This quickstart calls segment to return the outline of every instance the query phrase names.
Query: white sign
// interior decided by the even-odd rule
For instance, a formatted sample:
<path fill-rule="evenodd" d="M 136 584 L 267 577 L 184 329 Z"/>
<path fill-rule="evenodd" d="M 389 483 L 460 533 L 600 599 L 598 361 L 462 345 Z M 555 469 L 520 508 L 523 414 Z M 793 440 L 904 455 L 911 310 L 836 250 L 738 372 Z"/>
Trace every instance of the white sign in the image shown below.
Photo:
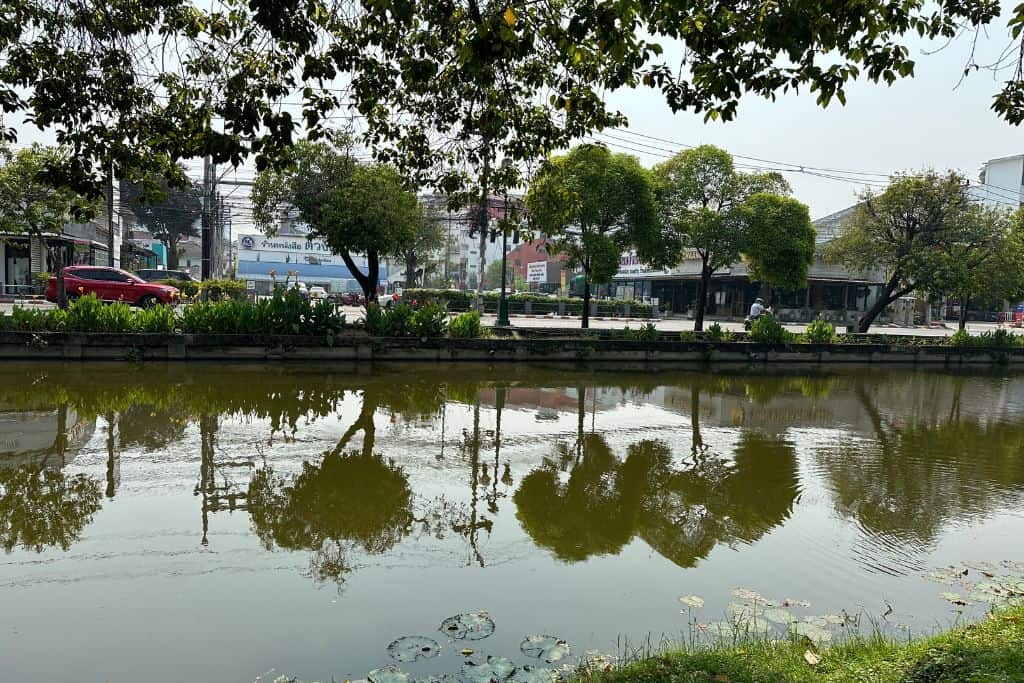
<path fill-rule="evenodd" d="M 270 237 L 260 234 L 247 234 L 239 236 L 239 246 L 241 250 L 289 252 L 307 254 L 321 254 L 329 257 L 333 252 L 322 240 L 309 240 L 294 236 L 280 237 Z"/>
<path fill-rule="evenodd" d="M 255 290 L 256 288 L 256 284 L 255 280 L 246 280 L 246 289 L 249 290 Z"/>
<path fill-rule="evenodd" d="M 540 261 L 538 262 L 532 262 L 527 264 L 527 274 L 526 281 L 529 283 L 546 283 L 547 279 L 547 261 Z"/>

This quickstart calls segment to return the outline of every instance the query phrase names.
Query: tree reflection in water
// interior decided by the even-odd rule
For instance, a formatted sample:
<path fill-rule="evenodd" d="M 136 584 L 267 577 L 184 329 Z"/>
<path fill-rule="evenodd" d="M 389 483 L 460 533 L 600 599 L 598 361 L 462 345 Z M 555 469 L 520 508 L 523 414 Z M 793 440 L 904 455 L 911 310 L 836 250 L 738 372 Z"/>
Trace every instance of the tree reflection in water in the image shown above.
<path fill-rule="evenodd" d="M 562 443 L 542 465 L 524 478 L 514 496 L 518 518 L 532 540 L 566 562 L 581 561 L 596 555 L 616 554 L 635 537 L 639 537 L 660 554 L 681 567 L 692 566 L 719 543 L 753 542 L 789 517 L 799 489 L 795 449 L 788 442 L 756 432 L 744 431 L 731 461 L 712 454 L 701 440 L 699 425 L 699 400 L 693 399 L 691 464 L 675 463 L 669 445 L 659 440 L 644 440 L 629 446 L 624 461 L 615 456 L 602 434 L 579 434 L 575 450 Z M 568 480 L 562 484 L 562 473 L 568 469 Z"/>
<path fill-rule="evenodd" d="M 391 548 L 410 532 L 413 519 L 411 507 L 412 493 L 405 475 L 401 469 L 379 455 L 332 451 L 316 464 L 305 462 L 299 475 L 293 478 L 278 476 L 270 466 L 257 471 L 252 477 L 248 490 L 248 505 L 254 529 L 265 547 L 313 551 L 309 573 L 318 582 L 328 581 L 343 582 L 352 565 L 348 558 L 351 548 L 358 547 L 370 554 L 380 554 Z"/>

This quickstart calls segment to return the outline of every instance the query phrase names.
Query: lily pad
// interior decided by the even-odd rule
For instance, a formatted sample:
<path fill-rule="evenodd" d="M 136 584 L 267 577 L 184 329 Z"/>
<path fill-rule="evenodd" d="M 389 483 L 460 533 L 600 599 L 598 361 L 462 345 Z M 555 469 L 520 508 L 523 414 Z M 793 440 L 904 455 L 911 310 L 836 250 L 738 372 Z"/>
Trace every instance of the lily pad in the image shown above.
<path fill-rule="evenodd" d="M 511 683 L 555 683 L 558 677 L 555 671 L 543 668 L 536 668 L 529 665 L 525 665 L 517 670 L 508 680 Z"/>
<path fill-rule="evenodd" d="M 462 676 L 469 683 L 491 683 L 495 681 L 505 681 L 511 677 L 516 670 L 515 664 L 507 658 L 494 656 L 474 656 L 466 661 L 462 668 Z"/>
<path fill-rule="evenodd" d="M 549 635 L 529 635 L 521 642 L 520 649 L 523 654 L 529 657 L 542 659 L 548 663 L 554 663 L 570 655 L 570 648 L 566 641 Z"/>
<path fill-rule="evenodd" d="M 415 683 L 461 683 L 457 675 L 447 673 L 437 675 L 431 675 L 424 678 L 416 679 Z"/>
<path fill-rule="evenodd" d="M 705 603 L 703 599 L 696 595 L 685 595 L 678 598 L 679 602 L 685 606 L 692 609 L 698 609 L 703 607 Z"/>
<path fill-rule="evenodd" d="M 953 567 L 946 567 L 929 572 L 924 575 L 927 579 L 937 582 L 949 585 L 955 585 L 959 583 L 963 580 L 964 570 Z"/>
<path fill-rule="evenodd" d="M 796 617 L 793 614 L 786 610 L 781 608 L 770 608 L 764 611 L 763 617 L 769 621 L 778 624 L 789 624 L 797 621 Z"/>
<path fill-rule="evenodd" d="M 457 615 L 446 619 L 441 623 L 439 630 L 455 640 L 480 640 L 488 637 L 495 632 L 495 623 L 486 612 L 472 612 Z"/>
<path fill-rule="evenodd" d="M 807 616 L 802 619 L 803 622 L 819 627 L 824 628 L 831 626 L 837 626 L 845 624 L 845 620 L 842 616 L 833 614 L 826 614 L 824 615 L 815 615 Z"/>
<path fill-rule="evenodd" d="M 408 662 L 437 657 L 440 651 L 440 646 L 434 639 L 423 636 L 404 636 L 390 643 L 387 648 L 388 654 L 394 659 L 401 662 Z"/>
<path fill-rule="evenodd" d="M 964 566 L 978 571 L 993 572 L 997 571 L 998 567 L 993 563 L 985 561 L 967 561 L 962 563 Z"/>
<path fill-rule="evenodd" d="M 764 603 L 768 601 L 756 591 L 745 588 L 737 588 L 730 592 L 735 597 L 741 600 L 751 602 L 760 602 Z"/>
<path fill-rule="evenodd" d="M 367 677 L 370 683 L 409 683 L 409 675 L 392 665 L 370 671 Z"/>
<path fill-rule="evenodd" d="M 711 636 L 720 638 L 729 639 L 733 638 L 737 635 L 737 630 L 733 623 L 725 621 L 717 621 L 709 623 L 697 625 L 698 630 Z"/>
<path fill-rule="evenodd" d="M 805 621 L 801 621 L 792 625 L 793 632 L 799 635 L 804 636 L 815 642 L 829 642 L 832 638 L 832 633 L 825 629 L 817 625 Z"/>

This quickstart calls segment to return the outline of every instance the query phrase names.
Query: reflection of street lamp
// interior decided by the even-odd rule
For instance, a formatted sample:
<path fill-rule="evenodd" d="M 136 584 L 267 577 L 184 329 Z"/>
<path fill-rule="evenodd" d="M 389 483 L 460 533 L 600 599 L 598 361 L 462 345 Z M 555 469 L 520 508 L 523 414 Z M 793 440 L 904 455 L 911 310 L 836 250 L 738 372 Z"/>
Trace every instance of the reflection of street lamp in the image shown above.
<path fill-rule="evenodd" d="M 508 311 L 508 303 L 506 295 L 507 248 L 509 206 L 507 190 L 504 195 L 504 219 L 502 223 L 502 255 L 501 278 L 501 286 L 498 313 L 495 325 L 498 327 L 511 327 Z M 502 167 L 506 170 L 511 166 L 510 159 L 506 158 L 502 162 Z"/>

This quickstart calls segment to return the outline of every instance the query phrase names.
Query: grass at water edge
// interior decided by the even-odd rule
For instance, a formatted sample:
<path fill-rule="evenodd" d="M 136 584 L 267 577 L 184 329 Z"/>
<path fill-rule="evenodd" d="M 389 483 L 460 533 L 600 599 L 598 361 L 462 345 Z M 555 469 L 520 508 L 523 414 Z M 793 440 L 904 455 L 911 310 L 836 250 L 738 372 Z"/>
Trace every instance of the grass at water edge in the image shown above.
<path fill-rule="evenodd" d="M 942 634 L 909 642 L 898 642 L 880 635 L 856 638 L 821 649 L 797 640 L 776 643 L 753 641 L 729 645 L 671 649 L 615 669 L 601 670 L 581 670 L 575 681 L 602 683 L 636 683 L 668 681 L 683 683 L 707 681 L 726 683 L 1024 683 L 1024 604 L 992 611 L 983 621 L 958 627 Z"/>

